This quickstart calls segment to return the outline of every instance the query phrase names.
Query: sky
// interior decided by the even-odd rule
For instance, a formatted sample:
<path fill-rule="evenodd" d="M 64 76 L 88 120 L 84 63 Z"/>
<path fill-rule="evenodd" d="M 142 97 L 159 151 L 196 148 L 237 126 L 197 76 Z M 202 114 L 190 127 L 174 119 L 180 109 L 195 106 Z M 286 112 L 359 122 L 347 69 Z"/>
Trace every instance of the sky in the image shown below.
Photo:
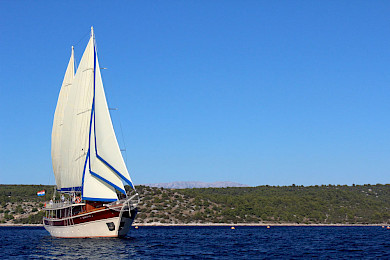
<path fill-rule="evenodd" d="M 95 31 L 100 66 L 107 68 L 102 75 L 109 106 L 119 110 L 110 111 L 120 146 L 127 150 L 123 154 L 134 184 L 180 181 L 232 181 L 250 185 L 280 185 L 363 184 L 390 183 L 390 1 L 99 1 L 20 1 L 2 0 L 0 6 L 0 184 L 55 184 L 51 161 L 51 134 L 54 111 L 71 50 L 74 44 L 76 62 L 80 61 L 92 25 Z"/>

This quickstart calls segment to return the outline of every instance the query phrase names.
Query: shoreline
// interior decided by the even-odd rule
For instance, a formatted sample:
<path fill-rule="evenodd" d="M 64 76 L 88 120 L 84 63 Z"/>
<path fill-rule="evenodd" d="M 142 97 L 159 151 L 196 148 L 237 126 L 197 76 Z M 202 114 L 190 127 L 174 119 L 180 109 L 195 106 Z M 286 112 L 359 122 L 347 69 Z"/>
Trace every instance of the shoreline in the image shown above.
<path fill-rule="evenodd" d="M 171 226 L 184 227 L 189 226 L 187 227 L 203 226 L 207 227 L 208 226 L 219 227 L 217 226 L 226 227 L 246 227 L 244 226 L 251 227 L 266 227 L 271 226 L 269 227 L 276 226 L 288 226 L 290 227 L 295 226 L 299 227 L 306 226 L 313 226 L 324 227 L 328 226 L 330 227 L 334 227 L 341 226 L 339 227 L 358 226 L 373 226 L 386 227 L 390 225 L 388 224 L 309 224 L 287 223 L 238 223 L 234 224 L 224 223 L 194 223 L 180 224 L 158 223 L 142 223 L 138 224 L 136 223 L 131 226 L 139 226 L 137 227 L 146 226 L 144 227 L 152 226 L 154 227 L 159 226 L 166 227 Z"/>
<path fill-rule="evenodd" d="M 207 226 L 214 227 L 269 227 L 273 227 L 277 226 L 281 227 L 285 226 L 286 227 L 294 227 L 292 226 L 301 227 L 307 226 L 314 227 L 363 227 L 367 226 L 389 227 L 389 224 L 309 224 L 287 223 L 239 223 L 235 224 L 223 223 L 191 223 L 181 224 L 159 223 L 136 223 L 131 226 L 136 227 L 209 227 Z M 0 224 L 0 227 L 43 227 L 43 224 Z"/>

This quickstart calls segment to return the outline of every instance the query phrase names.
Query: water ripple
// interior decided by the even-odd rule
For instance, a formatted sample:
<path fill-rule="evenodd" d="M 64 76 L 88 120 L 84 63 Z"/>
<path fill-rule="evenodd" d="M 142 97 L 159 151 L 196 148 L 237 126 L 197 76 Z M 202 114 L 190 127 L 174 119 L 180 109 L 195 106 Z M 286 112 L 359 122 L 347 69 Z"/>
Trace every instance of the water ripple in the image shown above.
<path fill-rule="evenodd" d="M 244 259 L 287 258 L 291 259 L 306 258 L 317 258 L 322 259 L 337 258 L 341 259 L 352 258 L 390 258 L 390 231 L 379 227 L 272 227 L 268 230 L 264 227 L 236 227 L 235 231 L 227 227 L 139 227 L 139 229 L 132 229 L 128 237 L 121 239 L 102 238 L 98 239 L 64 239 L 52 238 L 42 227 L 0 227 L 0 259 L 7 259 L 97 259 L 178 259 Z"/>

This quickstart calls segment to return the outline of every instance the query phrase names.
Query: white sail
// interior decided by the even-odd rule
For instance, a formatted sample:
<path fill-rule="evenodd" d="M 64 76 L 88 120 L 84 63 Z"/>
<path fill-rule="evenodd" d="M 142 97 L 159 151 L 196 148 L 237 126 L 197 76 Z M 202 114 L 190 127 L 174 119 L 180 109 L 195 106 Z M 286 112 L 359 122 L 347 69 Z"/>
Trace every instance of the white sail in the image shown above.
<path fill-rule="evenodd" d="M 63 110 L 62 129 L 60 134 L 59 157 L 55 157 L 59 165 L 56 175 L 58 189 L 64 191 L 81 190 L 83 199 L 90 200 L 101 200 L 106 201 L 117 200 L 116 189 L 125 194 L 124 181 L 133 187 L 129 174 L 120 151 L 111 120 L 103 87 L 92 29 L 91 37 L 80 62 L 78 69 L 67 94 L 67 102 Z"/>
<path fill-rule="evenodd" d="M 95 114 L 93 114 L 92 125 L 91 130 L 90 151 L 88 161 L 89 170 L 87 171 L 89 174 L 85 173 L 84 177 L 83 192 L 83 197 L 91 197 L 96 198 L 90 193 L 96 193 L 96 190 L 100 190 L 100 188 L 94 188 L 94 182 L 97 182 L 93 179 L 98 179 L 104 182 L 114 188 L 114 187 L 123 193 L 126 193 L 123 183 L 120 177 L 107 166 L 96 156 L 95 135 L 96 131 L 94 122 Z M 89 178 L 90 174 L 94 178 Z M 88 180 L 91 179 L 92 181 Z"/>
<path fill-rule="evenodd" d="M 89 134 L 93 96 L 94 72 L 94 44 L 93 37 L 91 37 L 82 57 L 79 65 L 71 88 L 69 91 L 68 101 L 64 115 L 64 122 L 62 135 L 61 148 L 63 152 L 60 159 L 63 166 L 61 169 L 61 184 L 60 188 L 63 190 L 72 190 L 82 186 L 82 181 L 89 144 Z"/>
<path fill-rule="evenodd" d="M 91 171 L 86 170 L 84 177 L 82 196 L 83 200 L 93 200 L 110 201 L 114 201 L 118 200 L 116 192 L 113 186 L 109 185 L 108 183 L 94 176 L 89 172 Z M 89 168 L 89 160 L 87 160 L 86 167 Z"/>
<path fill-rule="evenodd" d="M 95 78 L 93 111 L 92 115 L 89 154 L 89 174 L 84 176 L 83 197 L 96 198 L 91 194 L 97 190 L 92 188 L 93 184 L 88 182 L 98 180 L 115 188 L 123 193 L 126 193 L 122 180 L 122 179 L 132 186 L 130 178 L 118 145 L 112 124 L 109 112 L 103 87 L 97 55 L 95 50 Z M 107 199 L 108 191 L 104 191 L 105 195 L 101 195 L 101 199 Z"/>
<path fill-rule="evenodd" d="M 52 142 L 51 151 L 53 170 L 57 186 L 61 188 L 61 169 L 63 166 L 61 159 L 61 152 L 63 151 L 61 148 L 61 140 L 63 127 L 64 111 L 68 101 L 68 94 L 72 84 L 74 77 L 74 50 L 72 46 L 71 56 L 67 67 L 62 85 L 60 91 L 55 112 L 54 116 L 52 132 Z"/>
<path fill-rule="evenodd" d="M 100 69 L 97 57 L 96 58 L 95 92 L 95 110 L 94 119 L 96 139 L 96 156 L 107 168 L 114 176 L 125 181 L 130 185 L 133 186 L 126 166 L 121 153 L 113 127 L 107 104 L 101 76 Z"/>

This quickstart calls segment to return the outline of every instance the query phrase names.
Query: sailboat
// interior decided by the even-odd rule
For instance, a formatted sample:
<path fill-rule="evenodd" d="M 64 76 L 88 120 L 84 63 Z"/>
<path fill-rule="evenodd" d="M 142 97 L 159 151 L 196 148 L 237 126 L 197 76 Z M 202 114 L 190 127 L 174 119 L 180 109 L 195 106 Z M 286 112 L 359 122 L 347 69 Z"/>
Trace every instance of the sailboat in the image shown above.
<path fill-rule="evenodd" d="M 96 42 L 93 27 L 91 27 L 91 35 L 76 72 L 74 65 L 74 50 L 73 45 L 71 55 L 60 91 L 53 121 L 51 154 L 57 193 L 50 202 L 46 203 L 44 208 L 46 212 L 43 222 L 45 228 L 53 237 L 121 237 L 126 236 L 136 216 L 139 197 L 136 191 L 122 156 L 113 127 L 105 95 L 97 54 Z M 125 188 L 125 184 L 129 187 L 127 192 Z"/>

